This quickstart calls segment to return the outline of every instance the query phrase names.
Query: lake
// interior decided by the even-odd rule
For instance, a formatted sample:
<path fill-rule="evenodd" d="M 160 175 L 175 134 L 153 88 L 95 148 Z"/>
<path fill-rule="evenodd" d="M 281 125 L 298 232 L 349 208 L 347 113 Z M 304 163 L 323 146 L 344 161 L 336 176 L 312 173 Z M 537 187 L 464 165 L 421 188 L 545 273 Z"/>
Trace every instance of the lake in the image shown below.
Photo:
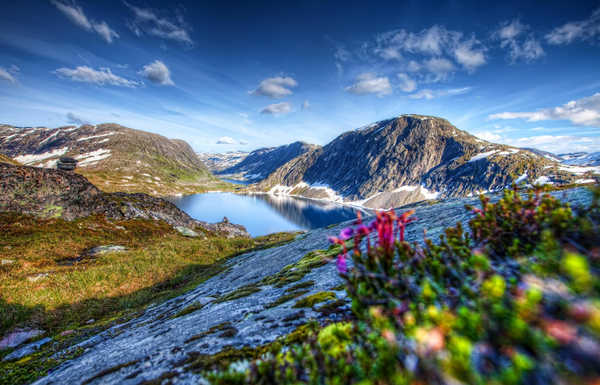
<path fill-rule="evenodd" d="M 254 195 L 243 195 L 221 192 L 217 192 L 167 198 L 179 208 L 195 219 L 208 222 L 219 222 L 226 216 L 230 222 L 243 225 L 253 237 L 277 232 L 313 229 L 356 218 L 356 209 L 338 204 L 285 196 L 275 196 L 266 194 Z"/>

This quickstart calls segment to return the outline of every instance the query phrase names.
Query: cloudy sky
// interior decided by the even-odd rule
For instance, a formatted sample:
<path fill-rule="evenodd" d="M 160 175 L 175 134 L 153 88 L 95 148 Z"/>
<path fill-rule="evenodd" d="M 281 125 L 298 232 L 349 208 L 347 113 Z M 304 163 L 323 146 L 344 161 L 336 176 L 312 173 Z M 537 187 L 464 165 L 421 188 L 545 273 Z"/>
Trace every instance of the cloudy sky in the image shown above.
<path fill-rule="evenodd" d="M 58 126 L 70 124 L 114 122 L 188 141 L 198 151 L 248 150 L 302 140 L 323 145 L 344 131 L 409 112 L 444 117 L 457 126 L 487 140 L 557 152 L 600 151 L 600 1 L 543 1 L 488 2 L 446 1 L 403 1 L 377 2 L 377 7 L 363 1 L 336 1 L 263 2 L 174 2 L 167 6 L 161 1 L 22 0 L 2 7 L 0 18 L 0 122 L 21 126 Z"/>

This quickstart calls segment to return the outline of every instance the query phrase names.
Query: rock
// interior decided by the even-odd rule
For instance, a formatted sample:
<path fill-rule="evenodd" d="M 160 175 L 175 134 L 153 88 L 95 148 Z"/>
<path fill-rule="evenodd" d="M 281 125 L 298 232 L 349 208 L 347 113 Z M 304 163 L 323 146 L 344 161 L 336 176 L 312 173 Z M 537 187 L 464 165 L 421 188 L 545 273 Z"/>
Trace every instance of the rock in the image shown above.
<path fill-rule="evenodd" d="M 123 246 L 117 245 L 102 245 L 90 249 L 84 252 L 85 255 L 92 256 L 97 256 L 102 255 L 108 253 L 114 253 L 123 252 L 127 250 L 127 248 Z"/>
<path fill-rule="evenodd" d="M 198 237 L 199 235 L 198 233 L 186 227 L 182 226 L 176 226 L 175 229 L 181 234 L 187 237 Z"/>
<path fill-rule="evenodd" d="M 16 329 L 10 333 L 0 340 L 0 350 L 16 347 L 30 339 L 38 336 L 46 332 L 42 330 L 34 329 Z"/>
<path fill-rule="evenodd" d="M 53 340 L 49 336 L 40 340 L 24 346 L 19 349 L 12 352 L 5 357 L 4 357 L 3 361 L 10 361 L 17 360 L 34 353 L 40 349 L 43 346 L 47 344 Z"/>
<path fill-rule="evenodd" d="M 36 282 L 40 280 L 49 276 L 49 274 L 47 273 L 40 273 L 30 276 L 28 276 L 27 279 L 30 282 Z"/>
<path fill-rule="evenodd" d="M 63 337 L 71 335 L 75 333 L 75 331 L 71 329 L 70 330 L 66 330 L 60 333 L 60 336 Z"/>
<path fill-rule="evenodd" d="M 225 216 L 224 215 L 222 222 L 223 223 L 229 223 L 229 219 Z"/>
<path fill-rule="evenodd" d="M 3 266 L 10 265 L 15 263 L 15 260 L 9 259 L 1 259 L 0 261 L 0 265 Z"/>
<path fill-rule="evenodd" d="M 222 272 L 206 280 L 190 291 L 162 303 L 147 308 L 140 316 L 110 328 L 64 351 L 56 353 L 58 357 L 77 351 L 83 351 L 81 355 L 60 366 L 34 384 L 39 385 L 78 383 L 102 374 L 96 382 L 107 384 L 138 383 L 155 380 L 166 374 L 173 375 L 171 382 L 185 384 L 206 383 L 199 373 L 183 371 L 181 365 L 193 355 L 217 353 L 228 347 L 257 347 L 290 333 L 310 319 L 323 320 L 326 302 L 300 309 L 293 307 L 298 300 L 324 292 L 331 291 L 343 283 L 334 263 L 314 264 L 299 280 L 297 274 L 307 262 L 297 263 L 308 255 L 306 250 L 320 250 L 329 248 L 328 236 L 335 236 L 353 221 L 348 221 L 329 228 L 315 229 L 307 232 L 302 238 L 278 247 L 249 252 L 227 260 Z M 437 239 L 446 227 L 455 225 L 459 221 L 465 223 L 474 215 L 463 208 L 465 204 L 477 204 L 478 198 L 465 199 L 452 199 L 433 205 L 424 204 L 414 205 L 416 220 L 405 229 L 407 242 L 422 241 L 425 229 L 429 239 Z M 557 192 L 555 196 L 567 198 L 572 206 L 590 203 L 591 193 L 584 189 Z M 296 298 L 286 298 L 297 285 L 303 285 L 303 290 Z M 293 281 L 280 280 L 291 271 L 290 265 L 296 267 Z M 341 306 L 326 317 L 343 316 L 345 307 Z M 589 344 L 585 346 L 587 354 L 596 354 L 597 348 Z M 438 336 L 434 336 L 433 349 L 441 343 Z M 336 291 L 336 296 L 340 301 L 345 300 L 341 291 Z M 499 195 L 490 195 L 493 202 Z M 119 366 L 119 371 L 110 370 Z M 372 218 L 364 218 L 367 223 Z M 284 283 L 277 286 L 273 282 Z M 185 311 L 192 306 L 193 311 Z"/>
<path fill-rule="evenodd" d="M 95 321 L 95 319 L 89 319 L 87 322 L 86 320 L 86 324 L 89 325 L 93 324 Z"/>
<path fill-rule="evenodd" d="M 77 162 L 77 160 L 73 158 L 69 157 L 61 157 L 57 163 L 57 169 L 65 171 L 72 171 L 76 168 Z"/>

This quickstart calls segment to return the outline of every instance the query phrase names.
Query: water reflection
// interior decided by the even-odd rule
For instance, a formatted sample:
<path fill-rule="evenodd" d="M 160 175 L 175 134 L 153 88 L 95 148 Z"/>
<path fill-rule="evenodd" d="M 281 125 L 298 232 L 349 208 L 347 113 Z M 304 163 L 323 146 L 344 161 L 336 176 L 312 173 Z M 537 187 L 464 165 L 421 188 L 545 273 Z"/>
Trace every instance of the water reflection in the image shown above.
<path fill-rule="evenodd" d="M 231 222 L 244 225 L 252 236 L 257 236 L 282 231 L 313 229 L 355 218 L 356 210 L 352 208 L 331 203 L 292 197 L 265 195 L 239 195 L 231 193 L 206 193 L 170 198 L 172 202 L 195 219 L 210 222 L 220 221 L 225 215 Z"/>

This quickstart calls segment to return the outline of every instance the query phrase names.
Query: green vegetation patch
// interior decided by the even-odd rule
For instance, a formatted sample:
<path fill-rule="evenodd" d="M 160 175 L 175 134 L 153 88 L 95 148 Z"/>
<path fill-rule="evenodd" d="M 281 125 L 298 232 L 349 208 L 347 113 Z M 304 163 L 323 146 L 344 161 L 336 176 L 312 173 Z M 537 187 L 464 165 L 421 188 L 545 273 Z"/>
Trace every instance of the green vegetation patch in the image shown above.
<path fill-rule="evenodd" d="M 185 308 L 170 317 L 170 319 L 173 319 L 187 315 L 203 308 L 205 306 L 199 302 L 194 302 Z"/>
<path fill-rule="evenodd" d="M 308 296 L 301 299 L 296 302 L 294 306 L 296 308 L 300 308 L 304 307 L 311 308 L 316 304 L 331 300 L 336 300 L 337 298 L 334 292 L 328 291 L 319 292 Z"/>

